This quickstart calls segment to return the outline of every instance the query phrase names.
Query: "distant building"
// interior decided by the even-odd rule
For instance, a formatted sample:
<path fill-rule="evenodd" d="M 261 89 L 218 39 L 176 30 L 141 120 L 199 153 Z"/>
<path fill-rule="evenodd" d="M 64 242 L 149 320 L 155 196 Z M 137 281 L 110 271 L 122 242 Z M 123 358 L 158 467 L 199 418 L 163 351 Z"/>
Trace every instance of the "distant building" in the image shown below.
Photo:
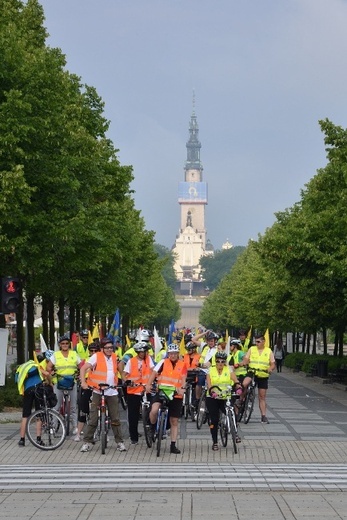
<path fill-rule="evenodd" d="M 229 242 L 228 238 L 224 244 L 223 242 L 222 248 L 223 250 L 227 250 L 233 248 L 233 244 Z"/>
<path fill-rule="evenodd" d="M 185 165 L 185 172 L 184 181 L 179 183 L 179 188 L 178 201 L 181 209 L 179 233 L 176 237 L 175 243 L 173 249 L 176 259 L 174 267 L 177 279 L 180 284 L 180 292 L 183 294 L 190 294 L 202 291 L 202 287 L 198 290 L 197 284 L 201 285 L 201 273 L 200 258 L 206 254 L 210 255 L 213 254 L 213 247 L 210 241 L 206 239 L 205 214 L 205 207 L 208 202 L 207 183 L 203 181 L 203 167 L 200 160 L 200 154 L 201 144 L 198 138 L 199 132 L 193 98 L 193 112 L 190 120 L 189 129 L 189 139 L 186 145 L 187 149 L 187 159 Z"/>

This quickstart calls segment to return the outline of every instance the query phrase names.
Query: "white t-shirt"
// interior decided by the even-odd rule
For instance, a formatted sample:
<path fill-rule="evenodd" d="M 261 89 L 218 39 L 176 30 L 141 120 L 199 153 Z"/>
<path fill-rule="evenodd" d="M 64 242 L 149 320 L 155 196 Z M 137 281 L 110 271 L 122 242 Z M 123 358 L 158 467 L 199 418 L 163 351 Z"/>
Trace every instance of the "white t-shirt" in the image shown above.
<path fill-rule="evenodd" d="M 111 356 L 109 357 L 105 356 L 106 361 L 107 371 L 106 383 L 110 385 L 110 386 L 114 386 L 115 379 L 114 378 L 114 368 L 113 361 Z M 90 370 L 94 370 L 96 366 L 97 362 L 97 355 L 93 354 L 86 362 L 92 365 L 92 369 Z M 110 388 L 106 390 L 105 389 L 104 395 L 107 396 L 111 396 L 118 395 L 118 393 L 117 389 Z M 98 390 L 94 389 L 93 391 L 99 394 L 102 393 Z"/>

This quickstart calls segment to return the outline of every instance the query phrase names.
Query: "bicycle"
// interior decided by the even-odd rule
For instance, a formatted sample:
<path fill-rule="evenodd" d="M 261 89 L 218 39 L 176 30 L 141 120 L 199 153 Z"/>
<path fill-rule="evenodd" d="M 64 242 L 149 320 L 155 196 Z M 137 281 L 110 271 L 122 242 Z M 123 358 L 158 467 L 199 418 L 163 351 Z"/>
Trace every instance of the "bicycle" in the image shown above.
<path fill-rule="evenodd" d="M 248 386 L 244 400 L 241 402 L 237 419 L 239 423 L 243 419 L 244 424 L 248 424 L 252 414 L 254 407 L 256 392 L 256 386 L 255 379 L 256 371 L 252 370 L 247 371 L 251 376 L 251 381 Z"/>
<path fill-rule="evenodd" d="M 45 451 L 54 450 L 61 446 L 65 440 L 66 436 L 66 430 L 63 417 L 51 407 L 53 401 L 49 402 L 49 394 L 52 394 L 52 389 L 47 385 L 38 385 L 35 391 L 36 396 L 40 404 L 40 409 L 33 412 L 28 418 L 26 426 L 26 433 L 29 440 L 34 446 Z M 40 430 L 40 439 L 37 438 Z"/>
<path fill-rule="evenodd" d="M 100 402 L 98 408 L 98 424 L 94 436 L 94 442 L 100 440 L 101 452 L 104 455 L 106 450 L 108 441 L 108 433 L 111 427 L 111 419 L 108 413 L 106 401 L 105 390 L 110 389 L 119 389 L 119 386 L 112 386 L 105 383 L 99 383 L 98 387 L 100 391 Z M 95 388 L 88 387 L 92 390 Z"/>
<path fill-rule="evenodd" d="M 196 425 L 199 430 L 201 429 L 202 425 L 208 422 L 208 412 L 206 404 L 206 398 L 207 388 L 205 385 L 202 390 L 202 393 L 200 398 L 198 402 L 197 409 Z"/>
<path fill-rule="evenodd" d="M 154 436 L 151 429 L 151 425 L 149 424 L 150 429 L 148 434 L 152 435 L 152 443 L 156 441 L 157 443 L 157 457 L 161 456 L 160 455 L 161 447 L 161 443 L 166 434 L 168 415 L 168 408 L 170 400 L 162 390 L 159 390 L 158 394 L 159 396 L 160 402 Z M 149 416 L 148 421 L 149 423 Z"/>
<path fill-rule="evenodd" d="M 66 386 L 66 382 L 65 384 L 61 383 L 67 381 L 67 377 L 62 376 L 58 376 L 57 383 L 57 389 L 63 392 L 63 398 L 61 406 L 59 411 L 61 415 L 64 419 L 66 428 L 66 435 L 69 436 L 70 432 L 71 407 L 71 396 L 70 392 L 74 387 L 75 381 L 71 376 L 70 386 Z"/>
<path fill-rule="evenodd" d="M 118 387 L 117 385 L 118 390 L 118 394 L 119 402 L 123 409 L 124 410 L 128 409 L 127 408 L 127 406 L 126 393 L 125 393 L 123 385 L 119 385 Z"/>
<path fill-rule="evenodd" d="M 235 410 L 234 405 L 235 400 L 240 396 L 236 393 L 232 393 L 232 386 L 228 386 L 228 387 L 224 393 L 219 386 L 214 386 L 210 388 L 209 392 L 210 396 L 216 390 L 220 399 L 226 399 L 225 404 L 225 412 L 220 412 L 219 422 L 218 426 L 223 447 L 226 447 L 228 442 L 228 435 L 230 435 L 232 439 L 233 447 L 235 455 L 237 452 L 237 443 L 239 442 Z"/>
<path fill-rule="evenodd" d="M 195 390 L 196 382 L 196 378 L 198 374 L 198 371 L 192 370 L 193 371 L 188 371 L 188 373 L 185 388 L 185 392 L 183 396 L 183 400 L 182 413 L 187 420 L 189 415 L 192 421 L 195 422 L 195 416 L 196 410 L 194 404 Z"/>

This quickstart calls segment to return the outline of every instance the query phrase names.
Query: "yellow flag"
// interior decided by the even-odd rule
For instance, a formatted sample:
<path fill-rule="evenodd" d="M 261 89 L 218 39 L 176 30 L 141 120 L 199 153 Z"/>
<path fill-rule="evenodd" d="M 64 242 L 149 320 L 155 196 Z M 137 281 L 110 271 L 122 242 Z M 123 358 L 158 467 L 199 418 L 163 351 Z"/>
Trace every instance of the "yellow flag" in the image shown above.
<path fill-rule="evenodd" d="M 270 340 L 269 329 L 266 329 L 266 331 L 264 335 L 265 341 L 265 347 L 269 347 L 270 349 Z"/>
<path fill-rule="evenodd" d="M 93 338 L 91 333 L 92 332 L 88 331 L 88 345 L 89 345 L 93 342 Z"/>
<path fill-rule="evenodd" d="M 130 339 L 128 335 L 126 335 L 126 343 L 128 348 L 129 348 L 131 347 L 131 343 Z"/>
<path fill-rule="evenodd" d="M 95 339 L 100 339 L 99 330 L 99 325 L 97 324 L 95 324 L 92 335 L 92 339 L 94 340 Z"/>
<path fill-rule="evenodd" d="M 35 364 L 39 365 L 39 363 L 36 352 L 37 351 L 33 350 L 33 359 L 35 363 Z"/>
<path fill-rule="evenodd" d="M 183 333 L 182 336 L 182 338 L 180 342 L 180 356 L 182 356 L 183 357 L 186 353 L 184 337 Z"/>

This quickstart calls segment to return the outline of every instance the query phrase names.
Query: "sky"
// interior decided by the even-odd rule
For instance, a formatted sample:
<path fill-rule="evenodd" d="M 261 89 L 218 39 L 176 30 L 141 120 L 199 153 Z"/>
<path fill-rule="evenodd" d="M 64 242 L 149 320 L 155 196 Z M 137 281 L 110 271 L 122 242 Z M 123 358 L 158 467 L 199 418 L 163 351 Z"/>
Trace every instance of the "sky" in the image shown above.
<path fill-rule="evenodd" d="M 250 239 L 257 240 L 276 220 L 275 213 L 284 210 L 299 201 L 305 185 L 327 162 L 323 136 L 318 121 L 327 118 L 337 125 L 347 128 L 347 29 L 347 0 L 40 0 L 46 15 L 45 25 L 49 34 L 48 45 L 60 48 L 66 56 L 68 70 L 81 77 L 82 82 L 95 87 L 105 103 L 105 115 L 110 122 L 108 136 L 114 143 L 121 164 L 133 166 L 134 179 L 132 186 L 136 207 L 144 218 L 146 229 L 155 231 L 155 241 L 169 248 L 173 246 L 180 224 L 180 208 L 178 202 L 178 182 L 183 181 L 190 118 L 193 110 L 193 90 L 201 145 L 201 161 L 203 165 L 203 181 L 208 182 L 208 202 L 205 215 L 207 236 L 218 251 L 227 239 L 235 246 L 246 245 Z"/>

